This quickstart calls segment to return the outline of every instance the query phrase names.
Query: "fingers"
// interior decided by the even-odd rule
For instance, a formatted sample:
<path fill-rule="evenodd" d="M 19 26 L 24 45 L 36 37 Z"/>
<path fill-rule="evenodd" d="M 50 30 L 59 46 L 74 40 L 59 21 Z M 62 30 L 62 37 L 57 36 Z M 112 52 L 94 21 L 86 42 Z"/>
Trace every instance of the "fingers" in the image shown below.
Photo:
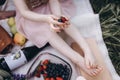
<path fill-rule="evenodd" d="M 63 16 L 59 18 L 53 15 L 51 15 L 52 19 L 50 22 L 50 25 L 52 23 L 53 24 L 52 27 L 55 31 L 57 29 L 57 32 L 59 30 L 61 29 L 62 30 L 63 30 L 69 26 L 70 25 L 70 21 L 69 23 L 68 18 L 64 17 Z M 55 26 L 57 26 L 57 28 L 56 28 Z M 60 27 L 59 28 L 58 30 L 58 27 Z"/>
<path fill-rule="evenodd" d="M 64 23 L 59 22 L 55 20 L 51 21 L 54 22 L 52 23 L 58 26 L 64 26 Z"/>
<path fill-rule="evenodd" d="M 69 21 L 65 21 L 66 26 L 67 25 L 70 25 L 70 22 Z"/>
<path fill-rule="evenodd" d="M 61 29 L 58 27 L 56 27 L 52 24 L 50 24 L 50 25 L 53 31 L 54 30 L 56 32 L 61 32 Z"/>
<path fill-rule="evenodd" d="M 59 27 L 63 30 L 69 26 L 68 24 L 70 24 L 68 22 L 64 23 L 59 22 L 57 21 L 53 21 L 53 24 L 55 24 L 55 26 Z"/>
<path fill-rule="evenodd" d="M 89 70 L 90 68 L 90 64 L 88 60 L 86 60 L 86 66 Z"/>

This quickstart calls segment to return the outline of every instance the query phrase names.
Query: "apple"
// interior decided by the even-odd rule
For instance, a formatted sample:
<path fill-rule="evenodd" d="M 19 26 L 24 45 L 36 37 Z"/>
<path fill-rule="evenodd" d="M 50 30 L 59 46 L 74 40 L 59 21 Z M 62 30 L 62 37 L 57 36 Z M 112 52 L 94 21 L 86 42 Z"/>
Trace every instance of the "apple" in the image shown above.
<path fill-rule="evenodd" d="M 15 24 L 15 18 L 14 17 L 10 17 L 7 22 L 10 27 L 14 26 Z"/>
<path fill-rule="evenodd" d="M 15 24 L 11 27 L 10 28 L 11 33 L 15 35 L 17 32 L 16 25 Z"/>
<path fill-rule="evenodd" d="M 14 43 L 18 45 L 23 46 L 25 43 L 26 42 L 26 38 L 21 34 L 17 32 L 14 36 Z"/>

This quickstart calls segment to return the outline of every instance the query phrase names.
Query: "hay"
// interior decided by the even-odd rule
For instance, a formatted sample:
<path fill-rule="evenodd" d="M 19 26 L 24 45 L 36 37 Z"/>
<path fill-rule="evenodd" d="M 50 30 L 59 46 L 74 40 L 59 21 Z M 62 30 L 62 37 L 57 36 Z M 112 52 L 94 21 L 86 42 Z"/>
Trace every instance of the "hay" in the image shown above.
<path fill-rule="evenodd" d="M 90 0 L 91 3 L 95 13 L 99 13 L 100 15 L 100 21 L 101 23 L 103 36 L 104 40 L 109 52 L 109 55 L 116 70 L 119 75 L 120 75 L 120 7 L 119 3 L 120 5 L 120 0 Z"/>

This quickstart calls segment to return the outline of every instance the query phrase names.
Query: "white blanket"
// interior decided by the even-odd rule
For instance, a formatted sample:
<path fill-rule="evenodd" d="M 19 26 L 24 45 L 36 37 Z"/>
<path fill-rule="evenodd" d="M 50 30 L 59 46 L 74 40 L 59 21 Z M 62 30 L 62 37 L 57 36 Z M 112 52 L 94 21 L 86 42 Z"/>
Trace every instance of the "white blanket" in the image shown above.
<path fill-rule="evenodd" d="M 120 80 L 120 78 L 116 72 L 114 68 L 108 55 L 108 52 L 105 44 L 103 40 L 102 35 L 101 28 L 99 20 L 99 16 L 98 14 L 94 14 L 91 6 L 89 2 L 89 0 L 74 0 L 76 4 L 78 7 L 78 13 L 71 21 L 77 26 L 81 33 L 84 37 L 94 37 L 96 40 L 99 46 L 99 48 L 101 52 L 104 57 L 104 60 L 107 65 L 108 68 L 112 75 L 113 79 L 114 80 Z M 61 57 L 68 61 L 71 65 L 73 69 L 73 76 L 71 80 L 75 80 L 76 78 L 79 74 L 76 69 L 76 66 L 68 59 L 62 55 L 57 51 L 52 48 L 53 47 L 49 47 L 46 49 L 42 51 L 45 52 L 50 52 L 60 56 Z M 33 61 L 30 61 L 29 63 L 25 65 L 14 71 L 16 73 L 20 73 L 25 74 L 29 67 Z M 0 23 L 0 24 L 5 25 L 5 22 L 4 21 Z M 37 80 L 35 77 L 34 79 L 30 79 L 33 80 Z M 89 35 L 88 33 L 89 31 Z"/>
<path fill-rule="evenodd" d="M 78 27 L 81 33 L 84 37 L 94 37 L 96 40 L 102 55 L 103 55 L 105 63 L 106 63 L 107 67 L 111 73 L 113 78 L 113 80 L 120 80 L 120 77 L 116 72 L 109 57 L 108 52 L 108 51 L 105 44 L 103 40 L 101 28 L 99 19 L 99 15 L 98 14 L 94 14 L 90 4 L 89 0 L 74 0 L 79 7 L 78 10 L 78 15 L 72 20 L 74 24 Z"/>

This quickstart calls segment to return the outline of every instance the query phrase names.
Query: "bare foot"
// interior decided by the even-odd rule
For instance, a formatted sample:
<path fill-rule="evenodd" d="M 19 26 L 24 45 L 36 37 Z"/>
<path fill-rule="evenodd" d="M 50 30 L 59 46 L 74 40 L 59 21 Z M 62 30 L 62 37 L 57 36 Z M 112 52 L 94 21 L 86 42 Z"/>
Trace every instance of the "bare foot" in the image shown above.
<path fill-rule="evenodd" d="M 88 69 L 92 68 L 92 69 L 96 68 L 96 62 L 95 58 L 92 54 L 88 53 L 86 53 L 84 57 L 86 66 Z"/>
<path fill-rule="evenodd" d="M 88 75 L 92 76 L 96 76 L 104 69 L 102 67 L 98 67 L 98 66 L 95 68 L 89 68 L 89 69 L 85 66 L 83 66 L 81 67 L 83 71 L 87 73 Z"/>
<path fill-rule="evenodd" d="M 89 68 L 87 67 L 84 59 L 85 58 L 81 59 L 81 61 L 77 62 L 77 64 L 80 68 L 80 69 L 86 73 L 91 76 L 97 76 L 103 69 L 103 68 L 97 65 L 93 66 L 95 67 Z"/>

